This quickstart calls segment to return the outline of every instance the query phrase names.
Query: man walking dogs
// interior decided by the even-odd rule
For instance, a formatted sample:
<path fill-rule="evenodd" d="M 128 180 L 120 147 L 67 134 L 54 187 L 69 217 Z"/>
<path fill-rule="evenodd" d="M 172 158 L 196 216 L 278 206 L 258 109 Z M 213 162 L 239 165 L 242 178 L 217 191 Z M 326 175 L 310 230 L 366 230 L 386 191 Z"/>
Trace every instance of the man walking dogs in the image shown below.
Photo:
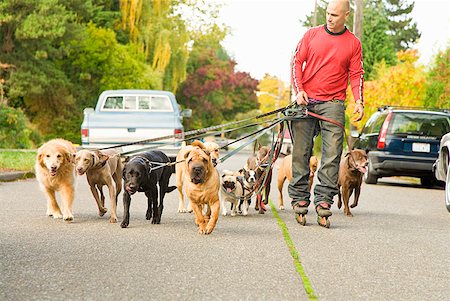
<path fill-rule="evenodd" d="M 349 15 L 350 6 L 348 0 L 331 0 L 328 5 L 326 11 L 326 24 L 309 29 L 300 41 L 296 49 L 292 63 L 292 84 L 296 99 L 297 105 L 306 107 L 310 111 L 345 125 L 345 110 L 344 103 L 348 81 L 350 80 L 352 92 L 356 101 L 354 122 L 361 120 L 364 114 L 363 103 L 363 76 L 362 49 L 361 42 L 346 28 L 345 23 Z M 311 195 L 308 189 L 309 167 L 309 159 L 311 155 L 314 135 L 319 129 L 322 135 L 322 155 L 318 178 L 320 183 L 315 186 L 314 193 L 314 205 L 318 216 L 317 220 L 319 225 L 329 228 L 330 222 L 328 218 L 332 215 L 330 208 L 333 203 L 333 198 L 338 192 L 338 172 L 343 146 L 344 132 L 337 124 L 309 117 L 296 119 L 292 123 L 294 135 L 293 160 L 292 164 L 293 178 L 288 189 L 289 194 L 292 199 L 292 204 L 297 220 L 300 224 L 305 225 Z"/>

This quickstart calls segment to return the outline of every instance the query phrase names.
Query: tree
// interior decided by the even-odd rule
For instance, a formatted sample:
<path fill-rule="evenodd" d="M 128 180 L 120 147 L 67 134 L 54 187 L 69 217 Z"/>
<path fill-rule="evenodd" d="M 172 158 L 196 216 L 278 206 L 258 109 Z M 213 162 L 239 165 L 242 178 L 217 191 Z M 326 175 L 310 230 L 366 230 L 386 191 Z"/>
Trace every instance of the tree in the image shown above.
<path fill-rule="evenodd" d="M 289 96 L 289 89 L 287 89 L 282 81 L 276 77 L 268 74 L 265 74 L 264 78 L 259 82 L 258 89 L 258 103 L 259 101 L 261 112 L 265 113 L 276 109 L 288 105 L 290 101 Z"/>
<path fill-rule="evenodd" d="M 424 105 L 428 107 L 446 108 L 450 110 L 450 80 L 449 82 L 450 74 L 450 47 L 447 47 L 447 49 L 438 53 L 435 57 L 430 70 L 427 77 L 427 91 L 426 96 L 424 99 Z"/>
<path fill-rule="evenodd" d="M 398 64 L 394 66 L 389 66 L 383 62 L 379 63 L 375 68 L 376 75 L 374 80 L 366 82 L 364 94 L 365 98 L 365 115 L 363 121 L 358 123 L 359 126 L 362 126 L 376 109 L 383 105 L 410 106 L 421 106 L 426 93 L 426 74 L 423 66 L 416 66 L 418 57 L 417 50 L 408 50 L 406 51 L 401 51 L 397 53 Z M 348 104 L 346 114 L 351 117 L 354 109 L 354 102 L 352 94 L 348 92 Z"/>
<path fill-rule="evenodd" d="M 224 60 L 220 58 L 221 49 L 201 48 L 193 51 L 194 55 L 190 58 L 188 65 L 192 67 L 187 79 L 182 83 L 177 93 L 177 99 L 183 107 L 192 108 L 194 117 L 186 121 L 186 127 L 190 129 L 195 128 L 201 128 L 234 120 L 236 114 L 246 112 L 258 108 L 257 98 L 255 92 L 257 87 L 258 81 L 250 77 L 249 73 L 241 72 L 237 72 L 234 70 L 236 63 L 230 59 Z"/>
<path fill-rule="evenodd" d="M 410 49 L 414 44 L 421 36 L 417 28 L 417 23 L 412 21 L 412 17 L 409 16 L 414 8 L 414 1 L 402 0 L 383 0 L 384 5 L 386 8 L 387 15 L 389 20 L 389 32 L 394 42 L 395 51 Z"/>

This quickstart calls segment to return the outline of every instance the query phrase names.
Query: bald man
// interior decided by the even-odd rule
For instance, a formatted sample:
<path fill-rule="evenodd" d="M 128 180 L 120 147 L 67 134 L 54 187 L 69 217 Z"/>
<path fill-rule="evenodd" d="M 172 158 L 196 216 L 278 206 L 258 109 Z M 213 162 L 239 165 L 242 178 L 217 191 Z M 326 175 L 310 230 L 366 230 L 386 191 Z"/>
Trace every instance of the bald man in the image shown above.
<path fill-rule="evenodd" d="M 354 113 L 354 121 L 360 121 L 364 115 L 363 98 L 363 70 L 361 42 L 346 28 L 345 23 L 349 15 L 349 1 L 338 0 L 329 2 L 326 11 L 326 24 L 309 29 L 298 43 L 292 62 L 292 85 L 297 104 L 306 107 L 310 111 L 336 121 L 345 125 L 345 110 L 344 103 L 348 82 L 350 81 L 351 89 L 356 103 Z M 305 216 L 308 211 L 311 195 L 308 188 L 309 168 L 309 162 L 315 133 L 320 132 L 322 136 L 322 153 L 320 167 L 317 174 L 319 182 L 314 189 L 314 206 L 318 216 L 317 220 L 320 225 L 328 228 L 330 224 L 329 218 L 332 214 L 330 208 L 333 203 L 333 197 L 338 193 L 338 172 L 343 146 L 344 132 L 340 127 L 332 123 L 311 117 L 295 119 L 292 123 L 294 136 L 293 159 L 292 165 L 293 177 L 288 189 L 297 221 L 302 225 L 306 224 Z"/>

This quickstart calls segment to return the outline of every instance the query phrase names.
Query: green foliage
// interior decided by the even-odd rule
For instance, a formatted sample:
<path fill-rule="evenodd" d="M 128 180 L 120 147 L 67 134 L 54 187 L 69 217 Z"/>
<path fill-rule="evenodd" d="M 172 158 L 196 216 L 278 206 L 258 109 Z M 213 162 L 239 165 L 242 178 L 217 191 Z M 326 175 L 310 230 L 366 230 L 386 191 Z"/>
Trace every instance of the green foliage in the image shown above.
<path fill-rule="evenodd" d="M 36 151 L 12 150 L 0 150 L 0 170 L 8 170 L 29 171 L 33 171 L 36 160 Z"/>
<path fill-rule="evenodd" d="M 449 82 L 450 74 L 450 47 L 447 47 L 447 49 L 438 53 L 435 57 L 430 70 L 427 77 L 427 92 L 424 100 L 424 104 L 429 107 L 444 108 L 450 108 L 450 80 Z"/>
<path fill-rule="evenodd" d="M 33 138 L 37 138 L 31 129 L 27 127 L 27 120 L 25 114 L 19 109 L 12 108 L 5 105 L 0 105 L 0 148 L 9 148 L 13 149 L 17 148 L 21 149 L 34 147 L 33 146 L 40 141 L 34 140 L 33 142 Z"/>
<path fill-rule="evenodd" d="M 409 16 L 414 8 L 414 1 L 402 0 L 383 0 L 383 3 L 386 8 L 387 15 L 389 20 L 389 32 L 394 42 L 395 51 L 411 49 L 415 42 L 419 39 L 421 35 L 417 28 L 417 23 L 412 21 L 412 17 Z"/>

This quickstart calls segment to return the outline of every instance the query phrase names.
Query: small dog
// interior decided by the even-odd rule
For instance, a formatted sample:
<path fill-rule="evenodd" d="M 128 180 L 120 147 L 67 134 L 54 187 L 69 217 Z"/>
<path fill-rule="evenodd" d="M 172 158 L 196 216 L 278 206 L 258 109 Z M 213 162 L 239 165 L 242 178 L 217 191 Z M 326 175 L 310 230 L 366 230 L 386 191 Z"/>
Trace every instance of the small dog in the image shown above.
<path fill-rule="evenodd" d="M 145 219 L 150 220 L 152 224 L 160 224 L 163 207 L 163 202 L 165 194 L 175 190 L 177 186 L 168 186 L 170 177 L 172 173 L 172 168 L 165 164 L 170 163 L 169 158 L 162 152 L 158 150 L 152 150 L 132 157 L 125 165 L 123 170 L 124 190 L 123 198 L 124 208 L 124 217 L 120 227 L 124 228 L 128 227 L 130 215 L 129 211 L 131 200 L 131 195 L 137 192 L 144 192 L 148 200 L 148 206 Z M 158 185 L 159 187 L 159 205 L 158 202 Z"/>
<path fill-rule="evenodd" d="M 287 155 L 289 156 L 284 157 L 281 163 L 280 167 L 278 171 L 278 179 L 277 179 L 279 195 L 279 209 L 284 211 L 283 195 L 283 191 L 282 193 L 284 183 L 286 179 L 290 182 L 292 181 L 292 155 Z M 318 160 L 316 156 L 311 156 L 309 164 L 310 168 L 309 182 L 309 186 L 308 188 L 310 192 L 312 187 L 314 176 L 318 167 Z"/>
<path fill-rule="evenodd" d="M 212 162 L 210 154 L 201 141 L 194 141 L 191 145 L 193 148 L 184 155 L 184 180 L 187 196 L 190 200 L 195 216 L 195 222 L 198 226 L 198 232 L 201 234 L 210 234 L 214 229 L 218 219 L 220 208 L 219 192 L 220 186 L 220 177 L 218 172 Z M 208 205 L 208 209 L 205 215 L 203 215 L 203 205 Z"/>
<path fill-rule="evenodd" d="M 192 206 L 189 201 L 186 211 L 184 208 L 184 203 L 183 184 L 185 169 L 185 164 L 178 163 L 175 167 L 176 179 L 176 184 L 179 195 L 179 203 L 178 212 L 181 213 L 188 212 L 192 212 Z M 205 148 L 209 153 L 213 164 L 215 167 L 220 161 L 219 145 L 214 142 L 206 142 L 203 144 Z M 188 145 L 182 148 L 181 148 L 176 157 L 176 162 L 184 160 L 185 154 L 193 149 L 193 145 Z"/>
<path fill-rule="evenodd" d="M 248 162 L 254 169 L 256 173 L 257 183 L 255 188 L 256 194 L 256 199 L 255 210 L 259 210 L 259 214 L 264 214 L 266 210 L 265 206 L 269 201 L 270 189 L 272 178 L 272 168 L 269 169 L 270 162 L 270 153 L 271 149 L 269 147 L 258 144 L 258 149 L 256 153 L 256 165 L 257 166 L 253 167 L 254 159 L 250 158 Z M 264 186 L 262 190 L 260 190 L 260 185 Z M 264 197 L 262 192 L 264 189 Z M 264 181 L 264 183 L 261 182 Z"/>
<path fill-rule="evenodd" d="M 47 200 L 47 216 L 53 216 L 53 218 L 62 218 L 66 221 L 73 221 L 73 205 L 75 185 L 75 171 L 74 158 L 76 150 L 72 143 L 63 139 L 53 139 L 43 144 L 37 151 L 37 158 L 35 166 L 36 177 L 41 189 L 45 193 Z M 57 190 L 61 193 L 62 205 L 61 210 L 58 205 L 55 194 Z"/>
<path fill-rule="evenodd" d="M 356 149 L 346 154 L 344 159 L 341 162 L 339 171 L 338 186 L 339 189 L 338 194 L 338 208 L 340 209 L 342 205 L 341 195 L 342 195 L 344 206 L 344 213 L 350 217 L 354 215 L 350 211 L 349 204 L 349 200 L 354 190 L 355 192 L 353 204 L 350 207 L 353 208 L 357 206 L 359 198 L 362 181 L 363 174 L 367 172 L 368 161 L 367 158 L 367 154 L 364 150 Z"/>
<path fill-rule="evenodd" d="M 121 161 L 119 153 L 113 150 L 97 151 L 81 150 L 77 152 L 75 159 L 77 173 L 81 176 L 86 173 L 87 180 L 99 210 L 99 216 L 103 216 L 107 211 L 105 207 L 105 197 L 102 188 L 105 184 L 108 187 L 111 206 L 111 210 L 110 223 L 115 223 L 118 221 L 117 216 L 117 199 L 122 187 L 122 181 L 123 165 Z"/>
<path fill-rule="evenodd" d="M 227 216 L 226 201 L 231 202 L 231 216 L 235 216 L 237 212 L 240 202 L 244 195 L 244 190 L 243 183 L 237 178 L 240 177 L 231 171 L 224 170 L 222 175 L 221 194 L 221 199 L 222 215 Z"/>

